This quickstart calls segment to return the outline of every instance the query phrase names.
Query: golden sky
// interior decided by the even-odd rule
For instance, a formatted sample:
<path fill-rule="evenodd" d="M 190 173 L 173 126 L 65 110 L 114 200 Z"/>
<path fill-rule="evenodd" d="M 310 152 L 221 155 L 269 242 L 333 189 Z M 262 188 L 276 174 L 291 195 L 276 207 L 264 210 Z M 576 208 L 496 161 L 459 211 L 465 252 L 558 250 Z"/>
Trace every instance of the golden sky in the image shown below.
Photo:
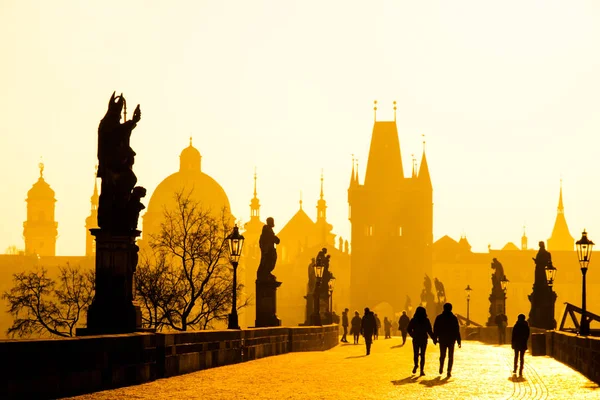
<path fill-rule="evenodd" d="M 202 156 L 202 169 L 224 186 L 236 217 L 248 220 L 253 170 L 256 165 L 262 216 L 274 216 L 277 230 L 296 212 L 301 190 L 306 212 L 315 219 L 320 171 L 324 168 L 328 218 L 337 233 L 348 238 L 347 196 L 352 154 L 357 156 L 363 180 L 373 121 L 373 100 L 379 100 L 378 119 L 393 119 L 392 101 L 398 101 L 398 126 L 405 171 L 409 174 L 412 152 L 420 159 L 423 133 L 434 191 L 434 240 L 446 234 L 457 239 L 464 232 L 476 251 L 502 247 L 508 240 L 518 243 L 525 224 L 531 245 L 549 237 L 554 222 L 561 176 L 563 180 L 565 211 L 571 234 L 578 239 L 584 226 L 600 242 L 600 171 L 598 167 L 600 132 L 600 4 L 596 1 L 321 1 L 244 0 L 232 1 L 56 1 L 0 0 L 0 110 L 0 161 L 2 193 L 0 251 L 13 244 L 23 247 L 22 224 L 26 215 L 25 194 L 40 175 L 37 166 L 41 155 L 45 164 L 44 176 L 57 193 L 56 217 L 59 223 L 58 255 L 85 254 L 84 221 L 89 212 L 97 145 L 97 127 L 113 91 L 123 92 L 131 109 L 140 102 L 143 117 L 132 135 L 138 183 L 152 192 L 160 181 L 178 169 L 178 156 L 191 135 Z"/>

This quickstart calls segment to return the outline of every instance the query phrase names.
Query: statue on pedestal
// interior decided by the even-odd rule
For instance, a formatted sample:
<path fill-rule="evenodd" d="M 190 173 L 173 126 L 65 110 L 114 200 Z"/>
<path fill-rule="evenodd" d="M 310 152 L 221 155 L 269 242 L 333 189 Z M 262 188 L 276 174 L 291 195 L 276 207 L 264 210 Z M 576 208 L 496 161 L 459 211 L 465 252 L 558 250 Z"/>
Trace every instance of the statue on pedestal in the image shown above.
<path fill-rule="evenodd" d="M 273 230 L 274 224 L 274 219 L 270 216 L 263 227 L 261 235 L 259 239 L 259 244 L 261 251 L 261 260 L 257 271 L 256 288 L 256 316 L 255 327 L 280 326 L 281 322 L 276 315 L 276 290 L 281 284 L 272 273 L 275 267 L 277 259 L 276 245 L 280 243 L 280 239 L 275 235 Z"/>
<path fill-rule="evenodd" d="M 135 109 L 131 120 L 127 120 L 126 101 L 122 94 L 118 96 L 113 92 L 108 105 L 108 109 L 98 128 L 98 177 L 102 179 L 98 210 L 98 229 L 91 229 L 91 234 L 95 236 L 96 254 L 95 295 L 88 311 L 87 328 L 79 329 L 77 335 L 109 334 L 134 332 L 141 324 L 140 310 L 133 305 L 133 278 L 138 260 L 138 246 L 134 243 L 141 232 L 137 230 L 139 214 L 145 207 L 140 201 L 146 194 L 146 189 L 136 185 L 137 179 L 133 171 L 134 158 L 136 154 L 130 146 L 131 133 L 142 117 L 139 104 Z M 123 112 L 123 124 L 120 120 Z"/>
<path fill-rule="evenodd" d="M 532 293 L 528 297 L 531 303 L 531 307 L 529 315 L 529 322 L 530 326 L 545 329 L 556 329 L 556 320 L 554 319 L 555 303 L 557 295 L 548 284 L 546 277 L 546 267 L 552 267 L 552 263 L 551 254 L 545 248 L 544 241 L 539 241 L 539 250 L 536 256 L 533 260 L 535 264 L 535 275 Z"/>
<path fill-rule="evenodd" d="M 502 280 L 506 278 L 502 264 L 495 258 L 493 258 L 491 265 L 492 270 L 495 271 L 491 274 L 492 288 L 489 298 L 490 303 L 488 320 L 486 324 L 488 326 L 496 326 L 496 316 L 505 314 L 505 304 L 506 296 L 502 287 Z"/>

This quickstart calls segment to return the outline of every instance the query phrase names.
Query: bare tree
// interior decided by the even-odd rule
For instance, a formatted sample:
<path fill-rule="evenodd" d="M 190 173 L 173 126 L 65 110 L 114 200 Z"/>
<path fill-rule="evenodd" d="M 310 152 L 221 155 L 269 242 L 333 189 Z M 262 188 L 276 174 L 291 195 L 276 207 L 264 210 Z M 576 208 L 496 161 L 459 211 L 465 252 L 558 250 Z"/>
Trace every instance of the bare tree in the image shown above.
<path fill-rule="evenodd" d="M 85 315 L 94 295 L 94 272 L 71 266 L 67 263 L 66 267 L 59 267 L 59 273 L 58 282 L 47 276 L 47 269 L 42 267 L 31 271 L 13 274 L 14 288 L 2 294 L 2 298 L 8 301 L 8 311 L 13 317 L 13 325 L 7 329 L 7 335 L 14 337 L 46 336 L 51 335 L 66 337 L 74 336 L 76 327 Z"/>
<path fill-rule="evenodd" d="M 136 290 L 143 308 L 143 321 L 145 326 L 160 330 L 166 328 L 182 331 L 190 329 L 207 329 L 213 327 L 213 322 L 226 319 L 232 304 L 232 273 L 228 258 L 228 248 L 225 240 L 233 228 L 227 210 L 222 210 L 219 217 L 214 216 L 212 210 L 203 208 L 201 204 L 191 198 L 191 193 L 179 192 L 175 194 L 176 205 L 175 209 L 166 209 L 159 234 L 150 237 L 151 254 L 143 254 L 136 272 Z M 242 309 L 249 301 L 244 298 L 237 307 Z M 240 295 L 244 285 L 238 284 L 236 290 Z"/>

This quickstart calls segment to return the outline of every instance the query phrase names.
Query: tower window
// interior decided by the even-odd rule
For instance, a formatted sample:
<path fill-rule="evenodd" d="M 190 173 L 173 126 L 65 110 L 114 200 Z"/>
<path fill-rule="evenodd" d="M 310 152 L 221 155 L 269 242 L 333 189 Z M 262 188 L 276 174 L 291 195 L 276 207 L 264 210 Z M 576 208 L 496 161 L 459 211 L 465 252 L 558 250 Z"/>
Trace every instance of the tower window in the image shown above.
<path fill-rule="evenodd" d="M 398 236 L 402 236 L 402 228 L 400 225 L 398 228 Z"/>
<path fill-rule="evenodd" d="M 372 225 L 370 225 L 366 227 L 366 236 L 373 236 L 373 232 L 374 230 Z"/>

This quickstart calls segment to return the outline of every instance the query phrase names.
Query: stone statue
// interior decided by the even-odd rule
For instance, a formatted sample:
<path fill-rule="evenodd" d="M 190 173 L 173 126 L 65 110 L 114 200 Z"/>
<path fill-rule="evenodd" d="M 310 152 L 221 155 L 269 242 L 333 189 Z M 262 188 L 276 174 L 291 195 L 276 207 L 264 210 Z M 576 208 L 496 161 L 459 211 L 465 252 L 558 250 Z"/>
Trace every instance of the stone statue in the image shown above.
<path fill-rule="evenodd" d="M 274 219 L 270 216 L 267 220 L 267 224 L 264 225 L 262 231 L 259 241 L 259 245 L 261 250 L 261 258 L 257 273 L 257 281 L 275 281 L 275 277 L 272 273 L 275 267 L 277 259 L 276 245 L 280 243 L 280 239 L 275 235 L 273 230 L 274 224 Z"/>
<path fill-rule="evenodd" d="M 493 286 L 492 288 L 492 292 L 502 292 L 501 282 L 505 277 L 505 276 L 502 264 L 494 257 L 490 267 L 495 271 L 491 276 Z"/>
<path fill-rule="evenodd" d="M 535 278 L 534 283 L 538 285 L 547 286 L 546 275 L 546 271 L 545 273 L 546 266 L 552 265 L 551 255 L 545 248 L 545 244 L 542 240 L 539 243 L 539 250 L 535 258 L 533 258 L 535 265 Z"/>
<path fill-rule="evenodd" d="M 316 282 L 316 277 L 315 273 L 314 268 L 316 262 L 315 258 L 311 258 L 311 263 L 309 263 L 308 270 L 308 292 L 306 293 L 310 294 L 313 293 L 315 288 Z"/>
<path fill-rule="evenodd" d="M 146 195 L 140 186 L 132 197 L 132 192 L 135 186 L 137 179 L 132 169 L 134 162 L 135 153 L 130 146 L 130 138 L 132 131 L 140 120 L 141 114 L 139 104 L 135 109 L 132 119 L 121 123 L 121 114 L 126 108 L 126 102 L 122 94 L 118 96 L 113 92 L 109 102 L 107 113 L 101 121 L 98 130 L 98 177 L 102 179 L 98 213 L 98 224 L 101 229 L 116 233 L 127 233 L 137 228 L 137 221 L 133 222 L 134 217 L 139 216 L 140 209 L 140 198 Z"/>
<path fill-rule="evenodd" d="M 445 289 L 443 283 L 437 278 L 434 279 L 434 284 L 436 289 L 436 293 L 438 298 L 438 303 L 442 304 L 446 302 Z"/>

